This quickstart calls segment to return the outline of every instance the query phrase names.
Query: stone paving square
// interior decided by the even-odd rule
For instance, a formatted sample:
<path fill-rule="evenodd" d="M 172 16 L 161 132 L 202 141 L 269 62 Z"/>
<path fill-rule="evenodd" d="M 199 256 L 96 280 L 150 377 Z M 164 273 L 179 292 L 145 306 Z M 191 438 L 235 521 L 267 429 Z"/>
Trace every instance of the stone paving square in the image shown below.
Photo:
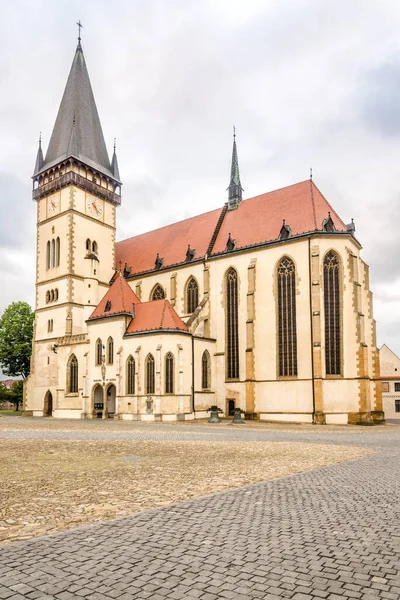
<path fill-rule="evenodd" d="M 0 547 L 0 599 L 41 598 L 66 600 L 85 597 L 89 600 L 162 598 L 166 599 L 197 598 L 273 599 L 314 600 L 319 598 L 342 600 L 347 598 L 396 600 L 400 598 L 400 427 L 394 426 L 342 430 L 338 428 L 269 428 L 255 427 L 211 429 L 203 426 L 153 426 L 149 427 L 100 429 L 91 433 L 87 430 L 75 433 L 76 439 L 98 435 L 123 437 L 134 432 L 148 440 L 167 435 L 173 440 L 188 436 L 191 440 L 206 435 L 210 442 L 272 442 L 319 445 L 360 447 L 373 452 L 358 458 L 149 510 L 132 515 L 26 541 L 17 541 Z M 55 432 L 64 440 L 70 438 L 72 432 L 38 429 L 35 434 L 11 428 L 3 431 L 0 423 L 0 437 L 4 439 L 50 439 Z"/>

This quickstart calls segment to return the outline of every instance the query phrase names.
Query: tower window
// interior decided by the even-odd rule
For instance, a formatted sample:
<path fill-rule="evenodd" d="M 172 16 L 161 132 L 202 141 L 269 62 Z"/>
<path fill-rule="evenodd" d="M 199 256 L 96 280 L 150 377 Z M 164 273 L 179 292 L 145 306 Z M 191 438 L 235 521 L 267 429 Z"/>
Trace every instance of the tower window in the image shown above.
<path fill-rule="evenodd" d="M 100 338 L 96 340 L 95 357 L 95 362 L 96 366 L 98 366 L 102 364 L 102 342 Z"/>
<path fill-rule="evenodd" d="M 127 394 L 130 395 L 135 394 L 135 362 L 134 358 L 130 355 L 127 360 L 126 374 L 127 388 Z"/>
<path fill-rule="evenodd" d="M 50 291 L 47 291 L 46 294 L 46 303 L 49 303 L 50 301 Z"/>
<path fill-rule="evenodd" d="M 165 294 L 164 289 L 160 286 L 162 285 L 157 284 L 153 290 L 152 294 L 151 295 L 151 300 L 156 300 L 163 299 L 165 298 Z"/>
<path fill-rule="evenodd" d="M 67 370 L 67 393 L 78 393 L 78 362 L 76 356 L 72 355 L 68 361 Z"/>
<path fill-rule="evenodd" d="M 174 359 L 172 354 L 168 353 L 165 358 L 165 394 L 174 394 Z"/>
<path fill-rule="evenodd" d="M 296 283 L 295 266 L 292 260 L 285 256 L 279 263 L 277 269 L 278 305 L 278 350 L 279 376 L 297 376 L 297 342 L 296 319 Z"/>
<path fill-rule="evenodd" d="M 202 389 L 208 389 L 211 387 L 210 362 L 210 357 L 209 353 L 206 349 L 202 356 Z"/>
<path fill-rule="evenodd" d="M 46 247 L 46 268 L 49 269 L 51 268 L 51 254 L 50 241 L 48 241 Z"/>
<path fill-rule="evenodd" d="M 195 279 L 191 277 L 188 282 L 186 292 L 186 302 L 187 314 L 193 313 L 196 309 L 198 305 L 199 294 L 198 285 Z"/>
<path fill-rule="evenodd" d="M 92 240 L 88 239 L 86 241 L 86 250 L 89 251 L 90 251 L 91 247 L 91 241 Z"/>
<path fill-rule="evenodd" d="M 239 379 L 239 343 L 238 320 L 238 281 L 236 269 L 230 268 L 226 276 L 226 349 L 227 353 L 226 372 L 228 379 Z"/>
<path fill-rule="evenodd" d="M 339 276 L 339 269 L 340 265 L 338 255 L 333 251 L 329 251 L 324 259 L 324 301 L 325 323 L 325 349 L 326 371 L 326 375 L 341 375 L 341 331 L 340 314 L 341 306 Z"/>
<path fill-rule="evenodd" d="M 146 369 L 146 394 L 154 394 L 155 388 L 155 364 L 154 357 L 150 353 L 146 359 L 145 367 Z"/>
<path fill-rule="evenodd" d="M 93 241 L 92 244 L 92 252 L 96 254 L 98 253 L 98 246 L 96 241 Z"/>

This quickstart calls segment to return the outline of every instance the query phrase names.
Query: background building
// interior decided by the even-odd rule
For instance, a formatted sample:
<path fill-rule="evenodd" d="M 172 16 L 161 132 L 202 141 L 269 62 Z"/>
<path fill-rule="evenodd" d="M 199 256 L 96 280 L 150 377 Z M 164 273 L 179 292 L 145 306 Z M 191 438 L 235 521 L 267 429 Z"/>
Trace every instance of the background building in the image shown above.
<path fill-rule="evenodd" d="M 380 349 L 380 359 L 382 384 L 383 408 L 387 419 L 395 419 L 400 421 L 400 359 L 385 343 Z"/>

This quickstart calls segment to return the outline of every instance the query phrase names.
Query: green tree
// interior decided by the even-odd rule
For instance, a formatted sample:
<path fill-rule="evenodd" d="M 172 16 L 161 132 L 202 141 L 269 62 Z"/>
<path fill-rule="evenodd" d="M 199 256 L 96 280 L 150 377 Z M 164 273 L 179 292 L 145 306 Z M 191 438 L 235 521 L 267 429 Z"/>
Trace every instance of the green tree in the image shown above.
<path fill-rule="evenodd" d="M 19 380 L 20 381 L 15 381 L 12 385 L 10 390 L 8 390 L 8 401 L 11 402 L 16 405 L 16 409 L 18 412 L 19 408 L 19 405 L 22 404 L 23 400 L 23 381 Z"/>
<path fill-rule="evenodd" d="M 4 373 L 9 376 L 14 377 L 21 376 L 25 379 L 29 375 L 30 369 L 30 359 L 32 347 L 34 313 L 31 309 L 28 303 L 20 301 L 11 303 L 5 310 L 0 319 L 0 365 Z"/>

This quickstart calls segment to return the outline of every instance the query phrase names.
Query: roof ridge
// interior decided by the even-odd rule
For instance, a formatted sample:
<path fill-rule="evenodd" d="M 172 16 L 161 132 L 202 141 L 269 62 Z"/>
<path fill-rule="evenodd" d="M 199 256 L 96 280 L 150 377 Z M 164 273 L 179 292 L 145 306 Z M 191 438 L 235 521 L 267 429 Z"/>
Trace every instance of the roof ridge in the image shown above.
<path fill-rule="evenodd" d="M 228 203 L 225 203 L 224 207 L 222 209 L 215 227 L 208 247 L 206 252 L 208 256 L 211 255 L 214 246 L 220 230 L 225 216 L 228 210 Z"/>
<path fill-rule="evenodd" d="M 310 189 L 311 201 L 313 213 L 314 222 L 315 230 L 319 229 L 318 228 L 317 226 L 316 213 L 315 204 L 313 190 L 313 182 L 311 178 L 310 179 Z"/>
<path fill-rule="evenodd" d="M 313 182 L 313 184 L 316 189 L 321 196 L 327 204 L 332 212 L 333 212 L 336 218 L 345 225 L 345 224 L 334 208 L 332 206 L 325 196 L 321 191 L 317 185 Z"/>
<path fill-rule="evenodd" d="M 165 298 L 164 301 L 161 317 L 160 328 L 161 330 L 163 327 L 164 318 L 166 306 L 167 301 Z"/>

